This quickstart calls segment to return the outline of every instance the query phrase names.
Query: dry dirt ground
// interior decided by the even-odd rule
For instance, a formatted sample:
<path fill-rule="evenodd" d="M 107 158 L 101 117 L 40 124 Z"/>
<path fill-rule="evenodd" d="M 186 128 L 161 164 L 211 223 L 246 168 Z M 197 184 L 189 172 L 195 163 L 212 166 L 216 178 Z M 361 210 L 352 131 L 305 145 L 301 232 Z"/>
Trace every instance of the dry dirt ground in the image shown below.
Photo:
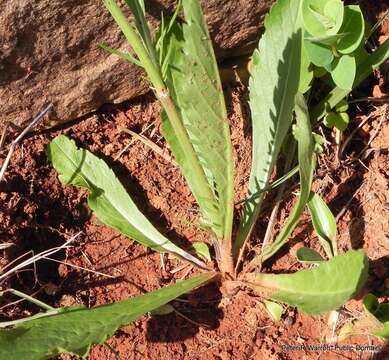
<path fill-rule="evenodd" d="M 196 272 L 189 267 L 179 269 L 180 263 L 166 257 L 164 270 L 159 256 L 96 221 L 86 204 L 87 192 L 60 183 L 45 154 L 46 145 L 59 133 L 69 135 L 80 145 L 105 159 L 115 172 L 141 209 L 164 234 L 185 248 L 194 241 L 207 241 L 207 233 L 197 227 L 198 208 L 179 171 L 169 159 L 169 152 L 160 134 L 159 106 L 151 94 L 118 106 L 107 106 L 94 115 L 56 129 L 37 131 L 27 138 L 14 154 L 4 180 L 0 184 L 0 240 L 14 244 L 1 253 L 0 268 L 28 251 L 38 252 L 62 244 L 77 233 L 81 232 L 70 249 L 57 253 L 52 261 L 44 260 L 10 278 L 1 285 L 17 288 L 54 306 L 81 304 L 91 306 L 109 303 L 157 289 Z M 271 321 L 258 298 L 242 291 L 232 298 L 222 298 L 218 288 L 212 284 L 177 300 L 173 305 L 187 318 L 174 314 L 152 317 L 146 316 L 119 331 L 104 345 L 94 346 L 88 359 L 95 360 L 118 359 L 292 359 L 389 359 L 389 350 L 382 341 L 365 335 L 351 338 L 339 344 L 340 348 L 330 352 L 302 351 L 286 351 L 281 345 L 320 344 L 328 335 L 327 316 L 309 317 L 289 308 L 279 323 Z M 344 136 L 348 144 L 344 149 L 336 149 L 332 132 L 324 129 L 327 142 L 316 173 L 314 188 L 322 194 L 338 218 L 338 241 L 340 251 L 363 248 L 370 260 L 370 275 L 365 291 L 371 291 L 388 301 L 389 263 L 389 193 L 388 189 L 389 169 L 388 150 L 389 128 L 388 119 L 389 105 L 370 102 L 352 104 L 350 112 L 352 121 Z M 250 126 L 248 122 L 247 89 L 242 83 L 226 86 L 236 167 L 236 202 L 244 198 L 250 164 Z M 288 245 L 264 269 L 271 271 L 293 271 L 303 268 L 292 254 L 304 243 L 319 251 L 319 244 L 310 224 L 308 215 L 304 214 Z M 7 296 L 0 301 L 0 318 L 7 319 L 31 315 L 39 309 L 25 302 L 14 304 L 15 298 Z M 353 97 L 387 95 L 384 70 L 376 73 Z M 270 195 L 256 227 L 251 252 L 255 251 L 257 243 L 263 237 L 274 197 Z M 360 317 L 361 302 L 357 299 L 349 302 L 341 312 L 339 326 L 352 316 Z M 124 132 L 123 128 L 142 134 L 163 150 L 163 157 L 140 141 Z M 289 195 L 282 204 L 276 229 L 281 226 L 294 202 L 294 195 Z M 344 345 L 381 345 L 381 350 L 377 353 L 345 350 Z M 6 145 L 1 154 L 4 161 L 8 145 L 18 131 L 8 132 Z M 71 264 L 94 271 L 87 271 L 65 264 Z M 293 188 L 293 180 L 287 186 Z"/>

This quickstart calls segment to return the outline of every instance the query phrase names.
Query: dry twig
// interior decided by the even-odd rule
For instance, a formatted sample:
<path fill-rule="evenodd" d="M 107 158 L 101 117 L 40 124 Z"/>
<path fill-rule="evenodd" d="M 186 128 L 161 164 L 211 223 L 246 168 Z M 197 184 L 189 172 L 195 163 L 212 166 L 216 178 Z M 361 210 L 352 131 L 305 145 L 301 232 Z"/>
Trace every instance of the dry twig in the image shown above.
<path fill-rule="evenodd" d="M 5 270 L 9 268 L 17 259 L 6 265 L 2 270 L 3 274 L 0 277 L 0 283 L 12 274 L 29 265 L 34 264 L 38 261 L 47 257 L 63 249 L 68 248 L 70 243 L 74 241 L 82 232 L 79 232 L 63 244 L 61 246 L 53 248 L 43 251 L 39 254 L 35 255 L 12 268 L 6 271 Z M 18 258 L 19 259 L 32 252 L 31 251 Z"/>
<path fill-rule="evenodd" d="M 161 148 L 153 142 L 144 136 L 136 133 L 129 129 L 121 128 L 120 127 L 120 131 L 125 132 L 131 135 L 135 138 L 140 141 L 149 148 L 162 157 L 167 161 L 173 165 L 177 167 L 178 167 L 178 165 L 172 157 L 168 154 Z"/>
<path fill-rule="evenodd" d="M 34 118 L 32 122 L 24 129 L 14 141 L 12 141 L 9 151 L 0 171 L 0 181 L 2 180 L 5 172 L 8 166 L 10 160 L 15 149 L 15 148 L 27 133 L 36 126 L 36 125 L 43 117 L 53 106 L 53 104 L 50 104 Z"/>

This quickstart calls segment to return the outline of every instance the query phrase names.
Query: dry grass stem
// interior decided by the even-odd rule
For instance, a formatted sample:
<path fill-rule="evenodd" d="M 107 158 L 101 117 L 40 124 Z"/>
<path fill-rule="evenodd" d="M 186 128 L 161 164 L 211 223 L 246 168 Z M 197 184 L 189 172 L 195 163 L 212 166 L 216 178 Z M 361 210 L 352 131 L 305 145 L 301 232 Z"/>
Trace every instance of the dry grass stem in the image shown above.
<path fill-rule="evenodd" d="M 15 148 L 18 144 L 29 131 L 34 128 L 37 124 L 43 117 L 53 106 L 54 105 L 50 104 L 34 118 L 30 124 L 18 135 L 16 139 L 12 141 L 9 151 L 5 159 L 0 171 L 0 182 L 3 178 L 6 170 Z"/>

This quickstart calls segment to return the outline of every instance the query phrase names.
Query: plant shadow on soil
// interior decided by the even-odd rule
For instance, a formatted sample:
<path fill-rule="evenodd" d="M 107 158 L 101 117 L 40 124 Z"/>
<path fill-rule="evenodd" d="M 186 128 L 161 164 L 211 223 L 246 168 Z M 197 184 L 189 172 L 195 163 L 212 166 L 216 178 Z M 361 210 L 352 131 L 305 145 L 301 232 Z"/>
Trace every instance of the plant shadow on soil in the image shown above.
<path fill-rule="evenodd" d="M 200 327 L 212 330 L 219 328 L 220 322 L 224 316 L 222 310 L 218 307 L 221 299 L 221 294 L 217 283 L 212 283 L 193 291 L 179 300 L 184 299 L 185 303 L 174 301 L 173 306 L 177 309 L 179 313 L 172 313 L 167 315 L 159 316 L 152 316 L 147 322 L 147 332 L 146 337 L 148 341 L 155 342 L 176 342 L 191 338 L 198 332 Z M 183 318 L 180 314 L 182 314 L 189 319 Z"/>
<path fill-rule="evenodd" d="M 164 213 L 152 205 L 148 197 L 146 192 L 134 176 L 132 176 L 128 168 L 119 162 L 114 160 L 112 157 L 106 155 L 100 151 L 93 151 L 93 154 L 104 161 L 117 177 L 140 211 L 144 214 L 147 219 L 151 219 L 152 224 L 160 231 L 168 237 L 175 244 L 185 249 L 189 249 L 191 246 L 191 242 L 181 236 L 173 229 L 169 225 Z M 77 174 L 76 172 L 72 176 L 73 179 Z M 82 145 L 78 144 L 76 145 L 82 148 Z M 82 163 L 79 166 L 81 169 Z"/>
<path fill-rule="evenodd" d="M 7 181 L 0 184 L 0 192 L 17 197 L 18 203 L 10 209 L 3 208 L 4 213 L 8 212 L 16 227 L 11 230 L 2 227 L 2 235 L 12 238 L 15 245 L 7 250 L 7 259 L 14 259 L 30 250 L 35 254 L 53 247 L 62 245 L 67 239 L 67 235 L 54 229 L 84 229 L 93 218 L 90 210 L 86 207 L 85 192 L 78 190 L 73 186 L 60 186 L 60 196 L 47 197 L 47 183 L 41 184 L 32 189 L 32 183 L 26 170 L 16 175 L 12 169 Z M 58 263 L 46 260 L 41 260 L 12 279 L 8 285 L 27 293 L 40 289 L 37 298 L 56 307 L 64 295 L 75 294 L 74 299 L 89 306 L 98 305 L 91 289 L 104 288 L 117 285 L 123 287 L 129 286 L 135 288 L 138 293 L 148 293 L 147 284 L 133 282 L 126 276 L 99 279 L 87 273 L 66 270 L 65 275 L 59 273 Z M 210 284 L 187 295 L 175 303 L 175 308 L 189 320 L 175 313 L 163 316 L 152 316 L 147 322 L 146 337 L 150 342 L 175 342 L 193 337 L 201 327 L 213 329 L 217 328 L 223 315 L 218 306 L 221 296 L 216 284 Z M 100 151 L 91 151 L 97 156 L 105 161 L 119 179 L 136 204 L 145 215 L 160 231 L 168 236 L 171 241 L 184 248 L 189 248 L 191 243 L 172 228 L 163 213 L 152 205 L 143 187 L 126 166 Z M 98 258 L 100 263 L 93 269 L 100 272 L 109 271 L 125 263 L 129 263 L 149 257 L 153 251 L 144 249 L 135 255 L 131 254 L 131 258 L 106 264 L 103 257 Z M 75 252 L 68 253 L 60 251 L 51 256 L 54 260 L 72 262 L 81 256 L 82 251 L 76 248 Z M 59 130 L 73 138 L 80 146 L 80 141 L 71 126 L 62 126 L 43 134 L 50 138 Z M 55 294 L 46 294 L 41 286 L 49 283 L 53 284 L 57 288 Z M 26 303 L 25 309 L 34 313 L 39 310 L 35 305 Z M 78 248 L 89 236 L 85 234 L 80 236 L 76 243 Z M 37 155 L 33 149 L 26 157 L 45 157 L 45 152 Z M 36 164 L 43 167 L 51 167 L 46 160 L 39 159 Z M 172 276 L 161 280 L 161 287 L 171 283 Z M 51 186 L 53 181 L 52 173 L 39 174 L 48 178 Z M 68 201 L 69 194 L 79 194 L 76 201 Z M 10 295 L 6 295 L 1 303 L 16 300 Z M 130 251 L 139 246 L 129 241 Z M 76 127 L 79 121 L 71 124 Z M 84 142 L 82 148 L 89 143 Z M 105 257 L 110 257 L 110 252 Z"/>
<path fill-rule="evenodd" d="M 389 296 L 389 291 L 385 284 L 383 280 L 389 278 L 389 255 L 386 255 L 374 260 L 370 260 L 369 265 L 369 275 L 370 275 L 367 285 L 366 283 L 366 288 L 378 297 L 385 297 Z"/>
<path fill-rule="evenodd" d="M 12 240 L 17 245 L 9 250 L 9 260 L 32 248 L 39 251 L 64 243 L 69 235 L 85 228 L 85 232 L 71 254 L 58 253 L 56 259 L 83 265 L 82 251 L 89 245 L 87 255 L 92 254 L 91 247 L 101 248 L 92 259 L 95 270 L 111 273 L 113 268 L 120 267 L 124 275 L 112 279 L 102 278 L 69 269 L 66 274 L 58 275 L 58 265 L 47 261 L 37 262 L 37 274 L 42 283 L 49 281 L 58 285 L 58 293 L 53 296 L 39 293 L 38 298 L 55 306 L 64 305 L 59 301 L 62 295 L 72 295 L 80 303 L 90 306 L 117 301 L 168 285 L 181 275 L 162 274 L 159 265 L 159 256 L 131 241 L 92 222 L 90 213 L 85 204 L 85 193 L 73 187 L 59 184 L 57 176 L 45 159 L 44 146 L 61 130 L 108 163 L 144 213 L 156 226 L 174 242 L 187 247 L 193 239 L 185 235 L 184 227 L 172 221 L 174 210 L 181 217 L 187 215 L 187 209 L 193 205 L 183 194 L 180 181 L 173 191 L 160 180 L 166 174 L 175 179 L 176 172 L 166 173 L 167 163 L 158 169 L 161 160 L 154 156 L 146 157 L 138 143 L 119 161 L 114 161 L 111 153 L 104 149 L 109 141 L 115 146 L 114 151 L 118 152 L 128 139 L 116 135 L 117 126 L 139 130 L 143 121 L 158 122 L 153 114 L 150 119 L 142 117 L 149 105 L 133 111 L 142 101 L 150 103 L 150 96 L 115 106 L 122 111 L 134 112 L 134 119 L 127 120 L 115 113 L 115 122 L 109 123 L 98 117 L 91 119 L 86 118 L 57 129 L 34 134 L 24 149 L 24 158 L 34 157 L 36 161 L 32 167 L 24 164 L 19 153 L 11 167 L 6 183 L 0 183 L 0 196 L 6 194 L 7 198 L 0 206 L 1 213 L 11 212 L 9 226 L 1 220 L 0 227 L 1 235 Z M 235 359 L 249 358 L 247 352 L 250 347 L 276 349 L 279 338 L 295 340 L 303 324 L 302 335 L 308 338 L 318 336 L 312 330 L 320 321 L 304 317 L 302 324 L 295 320 L 295 326 L 288 327 L 271 324 L 257 332 L 258 326 L 266 325 L 266 317 L 258 314 L 259 322 L 254 331 L 241 334 L 248 310 L 257 310 L 257 304 L 239 299 L 233 299 L 230 306 L 220 309 L 220 292 L 216 285 L 211 284 L 172 303 L 178 311 L 195 323 L 190 322 L 176 313 L 162 316 L 145 317 L 117 333 L 110 341 L 119 348 L 122 343 L 123 359 L 141 343 L 156 352 L 141 358 L 186 358 L 195 351 L 206 348 L 203 359 L 218 358 L 226 343 Z M 297 242 L 308 241 L 309 245 L 319 245 L 307 217 L 303 217 L 289 243 L 266 265 L 266 269 L 275 272 L 297 271 L 295 258 L 287 253 Z M 324 189 L 323 194 L 335 213 L 342 209 L 360 185 L 365 173 L 364 166 L 356 166 L 354 171 L 358 176 L 348 178 L 343 184 L 341 175 L 332 184 Z M 347 218 L 340 230 L 348 233 L 352 248 L 368 247 L 371 242 L 367 241 L 364 209 L 360 197 L 355 197 L 349 207 L 355 225 L 349 227 Z M 389 276 L 389 258 L 381 253 L 379 258 L 370 261 L 370 277 L 367 288 L 378 296 L 383 288 L 383 280 Z M 149 201 L 155 194 L 153 186 L 163 195 L 169 189 L 166 211 L 159 209 Z M 21 274 L 12 280 L 12 285 L 30 294 L 34 291 L 27 280 L 20 281 L 22 276 L 32 276 L 32 272 L 28 275 Z M 266 218 L 271 210 L 264 207 L 263 216 L 256 226 L 257 238 L 262 238 L 266 228 Z M 9 318 L 25 316 L 24 310 L 38 311 L 35 306 L 24 303 L 18 311 L 3 314 Z M 110 359 L 112 354 L 103 356 L 98 352 L 104 348 L 97 347 L 90 359 Z M 204 324 L 215 331 L 208 343 L 202 336 L 206 329 Z M 293 203 L 288 200 L 281 220 L 287 216 Z M 255 344 L 254 341 L 259 333 L 268 342 Z M 387 345 L 377 357 L 384 359 L 389 350 Z M 135 155 L 140 164 L 139 168 L 130 161 Z M 239 156 L 238 166 L 244 165 L 247 159 Z M 222 336 L 225 343 L 211 348 Z M 339 243 L 342 249 L 350 247 L 348 241 Z M 115 256 L 116 250 L 131 256 Z M 242 138 L 236 137 L 235 144 L 242 142 Z M 105 243 L 112 240 L 112 244 L 104 249 Z M 275 196 L 274 192 L 269 197 L 270 204 Z M 16 199 L 15 204 L 8 199 L 12 196 Z M 63 235 L 51 229 L 60 229 Z M 144 180 L 147 176 L 151 179 L 150 183 Z M 250 126 L 247 121 L 243 130 Z M 177 197 L 185 198 L 178 203 Z M 178 207 L 170 206 L 177 201 Z M 28 206 L 36 208 L 29 212 Z M 154 114 L 159 114 L 151 105 Z M 157 180 L 157 187 L 151 184 Z M 29 188 L 35 184 L 32 192 Z"/>
<path fill-rule="evenodd" d="M 147 322 L 146 337 L 148 341 L 155 342 L 176 342 L 191 338 L 198 332 L 200 327 L 204 327 L 210 329 L 217 329 L 223 316 L 223 312 L 218 307 L 220 301 L 222 297 L 217 283 L 212 283 L 197 289 L 179 299 L 182 301 L 174 301 L 175 307 L 179 313 L 173 313 L 165 315 L 155 315 L 150 317 Z M 94 154 L 105 161 L 119 179 L 138 207 L 147 218 L 152 220 L 153 224 L 175 244 L 185 249 L 189 249 L 193 244 L 169 226 L 165 215 L 151 204 L 144 189 L 125 166 L 102 153 L 97 151 Z M 86 290 L 91 287 L 111 285 L 113 279 L 98 281 L 94 281 L 81 285 Z M 119 278 L 115 281 L 128 283 L 135 287 L 143 293 L 147 293 L 146 289 L 127 279 Z M 139 256 L 146 256 L 153 252 L 146 248 L 144 253 Z M 109 266 L 114 267 L 120 264 L 114 263 Z M 186 319 L 179 314 L 183 314 L 188 319 Z M 99 272 L 105 269 L 100 267 Z M 132 262 L 136 259 L 132 257 Z M 168 278 L 165 282 L 169 282 Z"/>
<path fill-rule="evenodd" d="M 60 199 L 51 200 L 39 185 L 36 191 L 33 182 L 28 181 L 22 173 L 9 176 L 6 182 L 0 183 L 0 193 L 11 198 L 10 202 L 2 202 L 0 209 L 4 223 L 0 230 L 1 237 L 13 242 L 14 246 L 9 247 L 5 251 L 6 258 L 13 260 L 20 258 L 13 266 L 43 251 L 63 245 L 67 240 L 64 233 L 59 232 L 60 225 L 65 228 L 81 229 L 89 217 L 83 206 L 77 206 L 72 210 Z M 65 251 L 61 250 L 50 256 L 54 261 L 45 260 L 43 259 L 17 272 L 17 276 L 12 277 L 9 286 L 22 291 L 30 292 L 40 288 L 42 283 L 58 283 L 59 279 L 58 272 L 58 265 L 55 261 L 63 261 L 65 256 Z M 41 292 L 40 298 L 48 303 L 53 304 L 53 298 Z M 30 304 L 29 308 L 37 309 L 35 305 Z M 12 225 L 7 225 L 8 219 L 12 220 Z M 9 206 L 11 202 L 15 206 Z"/>

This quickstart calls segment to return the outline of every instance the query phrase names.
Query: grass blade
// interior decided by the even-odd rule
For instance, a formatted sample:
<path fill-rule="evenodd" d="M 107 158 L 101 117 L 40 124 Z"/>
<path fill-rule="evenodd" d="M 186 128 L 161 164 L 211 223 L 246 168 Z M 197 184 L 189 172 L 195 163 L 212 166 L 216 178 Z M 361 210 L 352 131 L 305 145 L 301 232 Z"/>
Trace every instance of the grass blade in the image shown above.
<path fill-rule="evenodd" d="M 144 314 L 158 308 L 208 281 L 214 277 L 215 273 L 206 273 L 150 293 L 138 296 L 122 301 L 89 309 L 79 307 L 55 309 L 55 313 L 39 314 L 42 316 L 28 318 L 16 324 L 13 328 L 0 330 L 0 359 L 21 359 L 25 360 L 50 359 L 61 353 L 69 353 L 86 358 L 92 344 L 102 344 L 119 328 L 136 320 Z"/>
<path fill-rule="evenodd" d="M 150 32 L 145 15 L 145 5 L 143 0 L 125 0 L 135 18 L 135 24 L 138 31 L 143 41 L 144 45 L 148 52 L 150 57 L 156 66 L 157 64 L 157 60 Z"/>
<path fill-rule="evenodd" d="M 272 8 L 265 20 L 265 32 L 259 44 L 259 50 L 254 51 L 252 72 L 250 80 L 250 106 L 252 115 L 253 137 L 253 155 L 252 166 L 249 184 L 249 196 L 256 194 L 268 186 L 270 176 L 287 132 L 291 125 L 294 105 L 294 99 L 299 87 L 300 63 L 302 48 L 302 37 L 301 24 L 299 18 L 299 12 L 301 1 L 279 0 Z M 234 252 L 236 256 L 243 251 L 243 246 L 250 235 L 259 214 L 263 194 L 252 201 L 248 201 L 245 206 L 237 238 L 234 244 Z"/>
<path fill-rule="evenodd" d="M 84 149 L 78 149 L 74 141 L 67 138 L 66 136 L 60 135 L 54 139 L 48 147 L 47 152 L 48 156 L 54 167 L 58 171 L 61 182 L 87 188 L 90 192 L 88 199 L 88 204 L 102 222 L 122 232 L 136 241 L 157 251 L 163 251 L 170 252 L 195 264 L 201 267 L 205 267 L 204 263 L 185 251 L 178 247 L 160 233 L 139 210 L 120 182 L 105 162 Z"/>
<path fill-rule="evenodd" d="M 136 65 L 142 67 L 141 63 L 134 57 L 131 54 L 119 51 L 110 47 L 105 44 L 100 44 L 99 46 L 106 51 L 123 59 L 131 63 Z"/>
<path fill-rule="evenodd" d="M 156 57 L 149 53 L 149 48 L 145 44 L 144 39 L 139 35 L 139 31 L 132 26 L 118 5 L 115 0 L 103 0 L 103 2 L 128 41 L 147 74 L 157 93 L 165 88 L 165 86 L 162 79 L 160 70 L 156 61 Z M 146 19 L 144 20 L 146 25 L 147 25 Z"/>
<path fill-rule="evenodd" d="M 176 21 L 179 13 L 181 9 L 182 0 L 178 0 L 175 11 L 172 17 L 167 21 L 162 12 L 161 17 L 161 21 L 159 30 L 156 36 L 155 46 L 158 56 L 160 66 L 162 70 L 163 78 L 166 79 L 169 62 L 170 54 L 169 52 L 171 49 L 168 42 L 173 30 L 177 25 Z"/>

